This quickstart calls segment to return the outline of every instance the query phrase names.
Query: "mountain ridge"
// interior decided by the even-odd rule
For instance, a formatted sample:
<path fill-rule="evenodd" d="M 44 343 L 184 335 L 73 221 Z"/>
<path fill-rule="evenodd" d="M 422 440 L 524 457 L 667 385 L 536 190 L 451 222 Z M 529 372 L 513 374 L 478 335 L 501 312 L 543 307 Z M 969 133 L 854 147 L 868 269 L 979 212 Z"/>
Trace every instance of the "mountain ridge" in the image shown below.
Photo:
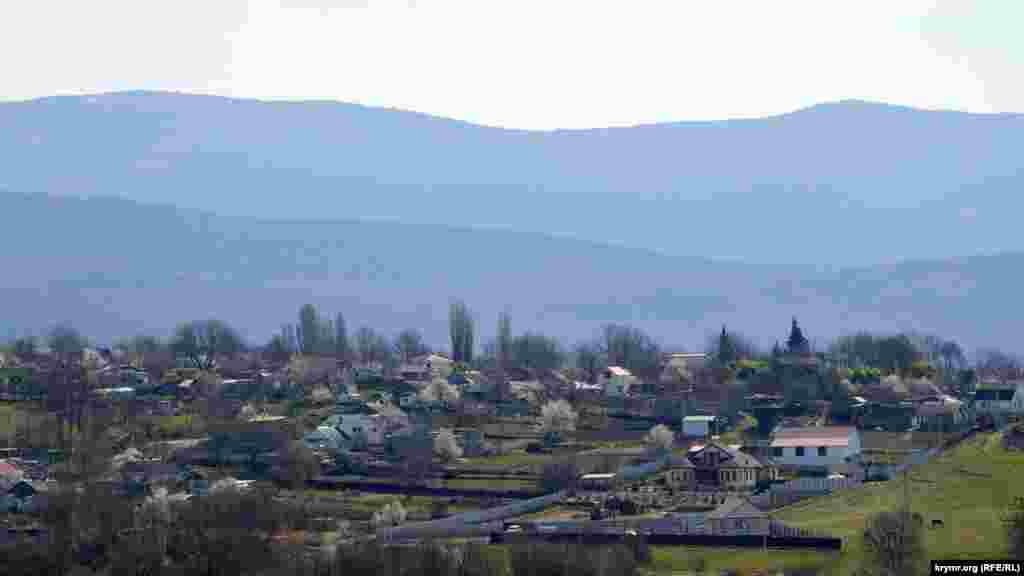
<path fill-rule="evenodd" d="M 723 324 L 747 334 L 766 347 L 784 337 L 791 316 L 799 317 L 810 337 L 820 342 L 854 330 L 934 332 L 960 341 L 966 346 L 1009 346 L 1024 315 L 1016 305 L 1015 278 L 1024 261 L 1024 254 L 1015 253 L 837 271 L 717 262 L 523 233 L 355 221 L 312 224 L 219 216 L 171 206 L 156 206 L 115 198 L 84 199 L 0 191 L 0 211 L 10 217 L 0 233 L 0 267 L 15 271 L 0 290 L 4 302 L 16 302 L 4 316 L 16 333 L 39 332 L 56 322 L 68 321 L 103 342 L 140 332 L 167 336 L 178 321 L 217 316 L 238 326 L 254 344 L 263 342 L 284 322 L 292 322 L 300 304 L 312 301 L 327 313 L 344 312 L 352 329 L 365 324 L 389 334 L 410 326 L 422 330 L 430 343 L 443 348 L 447 335 L 447 302 L 462 297 L 476 313 L 481 342 L 488 340 L 499 311 L 511 313 L 514 331 L 539 330 L 561 338 L 567 344 L 593 336 L 604 322 L 625 322 L 642 328 L 670 348 L 697 349 Z"/>
<path fill-rule="evenodd" d="M 1024 209 L 1024 162 L 1015 150 L 1024 149 L 1024 116 L 917 110 L 851 100 L 824 104 L 769 118 L 657 124 L 576 131 L 537 132 L 486 127 L 428 115 L 328 102 L 259 101 L 138 91 L 95 96 L 68 96 L 0 104 L 0 155 L 7 162 L 0 174 L 0 188 L 68 195 L 110 195 L 246 217 L 342 217 L 542 233 L 654 250 L 662 253 L 758 263 L 865 265 L 909 258 L 936 258 L 1024 248 L 1024 241 L 1009 232 L 1017 225 L 1012 215 Z"/>

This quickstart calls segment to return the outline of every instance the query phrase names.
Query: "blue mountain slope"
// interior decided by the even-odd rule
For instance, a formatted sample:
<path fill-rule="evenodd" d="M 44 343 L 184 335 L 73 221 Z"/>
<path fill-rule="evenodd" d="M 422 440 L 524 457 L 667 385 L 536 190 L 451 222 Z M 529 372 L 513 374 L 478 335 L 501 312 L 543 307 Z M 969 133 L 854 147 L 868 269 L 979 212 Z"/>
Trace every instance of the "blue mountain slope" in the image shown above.
<path fill-rule="evenodd" d="M 667 124 L 608 129 L 536 132 L 489 128 L 419 114 L 327 102 L 266 102 L 162 93 L 130 92 L 0 104 L 0 188 L 63 195 L 110 195 L 247 217 L 356 219 L 493 228 L 560 235 L 684 255 L 762 263 L 858 265 L 1024 249 L 1024 240 L 1012 232 L 1024 203 L 1024 116 L 932 112 L 853 101 L 821 105 L 782 116 L 752 120 Z"/>
<path fill-rule="evenodd" d="M 999 345 L 1013 350 L 1024 314 L 1017 301 L 1024 254 L 1010 254 L 831 271 L 811 267 L 732 264 L 525 233 L 474 230 L 428 225 L 373 223 L 350 220 L 286 221 L 217 216 L 195 211 L 102 198 L 80 199 L 34 194 L 0 193 L 0 213 L 6 217 L 0 232 L 0 296 L 5 330 L 19 333 L 67 320 L 102 341 L 142 331 L 167 335 L 178 321 L 218 316 L 240 327 L 253 342 L 262 342 L 284 322 L 293 321 L 299 305 L 312 301 L 327 312 L 343 311 L 353 327 L 365 324 L 390 333 L 409 327 L 421 329 L 432 343 L 443 347 L 447 337 L 447 306 L 452 298 L 463 298 L 478 316 L 482 341 L 491 338 L 499 311 L 511 313 L 515 330 L 541 330 L 570 342 L 589 337 L 605 322 L 629 322 L 647 331 L 667 345 L 694 349 L 723 324 L 747 333 L 767 346 L 786 335 L 792 314 L 799 316 L 809 336 L 821 341 L 851 330 L 918 330 L 958 338 L 967 346 Z"/>

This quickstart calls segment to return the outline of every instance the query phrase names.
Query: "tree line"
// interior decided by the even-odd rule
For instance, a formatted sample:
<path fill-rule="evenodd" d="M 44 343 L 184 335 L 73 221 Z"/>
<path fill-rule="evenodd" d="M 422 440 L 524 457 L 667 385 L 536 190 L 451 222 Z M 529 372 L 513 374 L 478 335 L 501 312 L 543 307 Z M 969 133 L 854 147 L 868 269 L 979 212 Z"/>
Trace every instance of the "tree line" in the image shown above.
<path fill-rule="evenodd" d="M 142 334 L 115 342 L 114 347 L 136 360 L 168 353 L 201 369 L 211 369 L 216 357 L 229 356 L 245 351 L 257 351 L 273 361 L 285 362 L 294 355 L 325 355 L 393 368 L 432 351 L 419 330 L 407 328 L 390 338 L 365 325 L 350 334 L 343 314 L 324 315 L 312 303 L 301 306 L 294 323 L 286 323 L 264 346 L 249 346 L 236 328 L 219 319 L 194 320 L 178 325 L 169 340 Z M 524 369 L 536 372 L 572 368 L 578 379 L 594 382 L 605 366 L 622 366 L 642 378 L 654 378 L 662 364 L 662 345 L 637 327 L 621 324 L 605 324 L 595 335 L 568 348 L 558 339 L 530 330 L 513 335 L 508 314 L 499 315 L 496 335 L 478 347 L 477 320 L 465 302 L 454 300 L 449 309 L 449 356 L 456 364 L 477 369 L 494 370 Z M 720 367 L 727 367 L 735 371 L 790 354 L 829 354 L 844 361 L 849 368 L 876 368 L 887 374 L 910 374 L 917 364 L 927 364 L 950 376 L 971 367 L 963 347 L 955 340 L 915 333 L 880 334 L 862 331 L 840 336 L 820 349 L 807 339 L 795 318 L 787 338 L 766 351 L 741 332 L 722 327 L 721 333 L 709 338 L 702 350 Z M 4 349 L 17 357 L 32 358 L 43 342 L 58 356 L 70 348 L 84 349 L 88 341 L 66 322 L 53 328 L 42 341 L 30 336 L 14 339 Z M 977 350 L 973 368 L 999 374 L 1019 373 L 1024 366 L 1019 357 L 992 347 Z"/>

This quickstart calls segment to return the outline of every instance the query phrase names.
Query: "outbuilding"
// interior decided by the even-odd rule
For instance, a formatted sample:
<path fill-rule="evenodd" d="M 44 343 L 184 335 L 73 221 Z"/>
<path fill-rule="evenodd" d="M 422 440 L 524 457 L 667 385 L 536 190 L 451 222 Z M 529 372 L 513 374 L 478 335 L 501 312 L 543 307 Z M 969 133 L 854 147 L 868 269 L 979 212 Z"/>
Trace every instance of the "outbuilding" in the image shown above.
<path fill-rule="evenodd" d="M 705 438 L 713 434 L 716 417 L 707 415 L 692 415 L 683 418 L 683 436 L 688 437 Z"/>

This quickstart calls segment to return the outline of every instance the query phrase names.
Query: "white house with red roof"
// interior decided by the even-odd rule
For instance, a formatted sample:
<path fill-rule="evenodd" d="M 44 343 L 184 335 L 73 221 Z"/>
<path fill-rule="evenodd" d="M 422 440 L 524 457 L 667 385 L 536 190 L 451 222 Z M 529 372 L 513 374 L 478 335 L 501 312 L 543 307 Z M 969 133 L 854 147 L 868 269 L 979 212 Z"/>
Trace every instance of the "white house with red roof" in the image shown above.
<path fill-rule="evenodd" d="M 772 460 L 783 466 L 796 467 L 826 468 L 845 464 L 848 458 L 860 453 L 862 449 L 860 434 L 856 428 L 851 426 L 810 426 L 795 428 L 781 428 L 774 433 L 770 446 Z"/>
<path fill-rule="evenodd" d="M 639 384 L 639 380 L 628 370 L 622 367 L 616 366 L 609 366 L 599 375 L 598 384 L 603 387 L 607 396 L 614 397 L 623 397 L 629 395 L 632 388 Z"/>

